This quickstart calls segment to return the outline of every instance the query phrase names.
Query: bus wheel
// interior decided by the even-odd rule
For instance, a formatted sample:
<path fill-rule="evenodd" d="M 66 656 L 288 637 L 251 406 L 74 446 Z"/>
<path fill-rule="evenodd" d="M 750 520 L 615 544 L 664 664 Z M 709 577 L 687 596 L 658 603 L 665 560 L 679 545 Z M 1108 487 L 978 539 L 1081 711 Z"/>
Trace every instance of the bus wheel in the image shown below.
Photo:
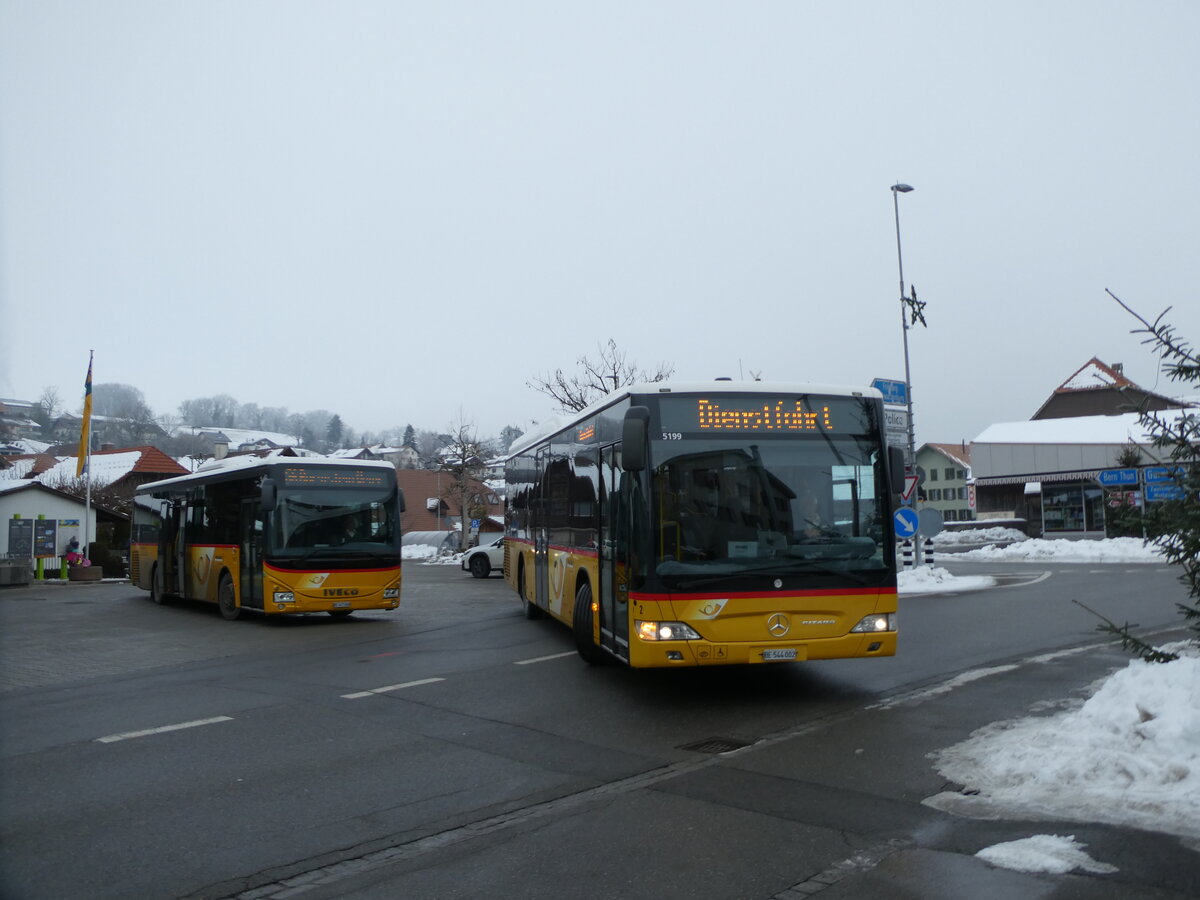
<path fill-rule="evenodd" d="M 235 620 L 239 618 L 241 610 L 237 603 L 236 593 L 231 577 L 226 574 L 221 577 L 218 590 L 218 603 L 221 614 L 226 620 Z"/>
<path fill-rule="evenodd" d="M 594 642 L 593 633 L 592 606 L 592 591 L 589 582 L 583 582 L 577 591 L 574 609 L 573 622 L 573 627 L 577 649 L 580 656 L 590 665 L 597 665 L 604 661 L 604 656 L 601 650 Z"/>
<path fill-rule="evenodd" d="M 537 620 L 543 618 L 544 614 L 542 609 L 526 598 L 525 568 L 523 564 L 519 567 L 518 578 L 518 592 L 523 606 L 525 617 L 530 620 Z"/>
<path fill-rule="evenodd" d="M 151 584 L 151 598 L 153 602 L 160 605 L 164 604 L 166 599 L 163 582 L 162 568 L 157 564 L 152 567 Z"/>

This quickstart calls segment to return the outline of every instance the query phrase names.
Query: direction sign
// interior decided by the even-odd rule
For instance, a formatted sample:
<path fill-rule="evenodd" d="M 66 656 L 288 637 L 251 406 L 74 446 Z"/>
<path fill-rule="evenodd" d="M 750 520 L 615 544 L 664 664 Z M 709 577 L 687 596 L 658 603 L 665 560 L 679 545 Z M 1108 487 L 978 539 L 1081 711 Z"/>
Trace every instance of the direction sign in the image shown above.
<path fill-rule="evenodd" d="M 901 507 L 895 511 L 894 520 L 896 537 L 902 539 L 912 538 L 916 533 L 919 527 L 918 512 L 910 507 Z"/>
<path fill-rule="evenodd" d="M 1176 467 L 1157 466 L 1159 467 L 1148 467 L 1143 470 L 1143 476 L 1146 484 L 1155 484 L 1169 482 L 1173 482 L 1178 474 L 1182 474 L 1181 468 Z"/>
<path fill-rule="evenodd" d="M 888 379 L 877 378 L 872 381 L 871 386 L 881 392 L 885 404 L 906 405 L 908 392 L 906 382 Z"/>
<path fill-rule="evenodd" d="M 1122 468 L 1120 469 L 1114 469 L 1104 470 L 1099 473 L 1098 478 L 1099 483 L 1104 486 L 1135 485 L 1139 483 L 1139 470 L 1135 468 Z"/>
<path fill-rule="evenodd" d="M 1148 484 L 1145 489 L 1145 499 L 1152 502 L 1157 501 L 1176 500 L 1184 498 L 1184 492 L 1178 485 L 1172 484 Z"/>

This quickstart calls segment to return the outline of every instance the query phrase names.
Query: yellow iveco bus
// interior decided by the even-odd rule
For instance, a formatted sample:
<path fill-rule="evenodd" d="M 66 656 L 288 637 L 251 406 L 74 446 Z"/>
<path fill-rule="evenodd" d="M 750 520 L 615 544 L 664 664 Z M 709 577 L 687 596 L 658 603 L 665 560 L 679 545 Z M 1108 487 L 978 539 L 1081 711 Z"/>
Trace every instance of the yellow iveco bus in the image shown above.
<path fill-rule="evenodd" d="M 591 664 L 612 658 L 636 667 L 710 665 L 893 655 L 896 647 L 897 586 L 893 526 L 894 493 L 903 482 L 903 454 L 886 445 L 881 394 L 871 388 L 719 381 L 693 384 L 654 383 L 632 386 L 609 394 L 548 435 L 519 439 L 506 463 L 507 504 L 504 578 L 517 593 L 530 619 L 550 615 L 573 628 L 579 654 Z"/>
<path fill-rule="evenodd" d="M 400 517 L 404 506 L 393 465 L 380 461 L 238 456 L 206 464 L 191 474 L 146 484 L 136 489 L 130 559 L 131 580 L 159 603 L 170 597 L 215 602 L 226 619 L 237 619 L 243 610 L 274 614 L 326 612 L 341 617 L 358 610 L 394 609 L 399 605 L 401 577 Z"/>

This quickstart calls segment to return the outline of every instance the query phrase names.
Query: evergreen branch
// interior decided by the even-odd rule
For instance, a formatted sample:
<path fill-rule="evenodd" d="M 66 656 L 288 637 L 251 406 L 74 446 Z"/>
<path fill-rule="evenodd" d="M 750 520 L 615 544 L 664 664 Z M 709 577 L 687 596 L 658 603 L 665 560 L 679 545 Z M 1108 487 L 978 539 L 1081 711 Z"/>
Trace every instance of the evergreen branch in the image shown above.
<path fill-rule="evenodd" d="M 1134 652 L 1137 657 L 1147 662 L 1158 663 L 1164 663 L 1174 661 L 1180 657 L 1176 654 L 1160 650 L 1147 643 L 1131 633 L 1129 629 L 1138 627 L 1137 623 L 1131 624 L 1127 622 L 1124 626 L 1118 626 L 1109 619 L 1073 597 L 1071 601 L 1102 621 L 1102 624 L 1097 626 L 1097 630 L 1103 633 L 1111 634 L 1121 639 L 1121 650 Z"/>

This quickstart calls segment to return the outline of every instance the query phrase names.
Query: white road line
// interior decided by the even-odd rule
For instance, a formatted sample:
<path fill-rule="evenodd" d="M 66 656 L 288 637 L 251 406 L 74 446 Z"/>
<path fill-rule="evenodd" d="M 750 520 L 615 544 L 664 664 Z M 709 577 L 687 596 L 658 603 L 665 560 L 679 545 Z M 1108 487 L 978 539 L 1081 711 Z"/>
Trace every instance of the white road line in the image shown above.
<path fill-rule="evenodd" d="M 201 726 L 227 721 L 233 721 L 232 717 L 226 716 L 219 716 L 210 718 L 163 726 L 131 732 L 122 733 L 96 738 L 96 742 L 109 743 Z"/>
<path fill-rule="evenodd" d="M 528 665 L 562 658 L 576 655 L 576 651 L 570 651 L 562 653 L 517 661 L 513 665 Z"/>
<path fill-rule="evenodd" d="M 380 687 L 364 691 L 341 695 L 342 699 L 359 699 L 385 693 L 422 685 L 444 681 L 444 678 L 434 677 L 404 683 Z"/>

